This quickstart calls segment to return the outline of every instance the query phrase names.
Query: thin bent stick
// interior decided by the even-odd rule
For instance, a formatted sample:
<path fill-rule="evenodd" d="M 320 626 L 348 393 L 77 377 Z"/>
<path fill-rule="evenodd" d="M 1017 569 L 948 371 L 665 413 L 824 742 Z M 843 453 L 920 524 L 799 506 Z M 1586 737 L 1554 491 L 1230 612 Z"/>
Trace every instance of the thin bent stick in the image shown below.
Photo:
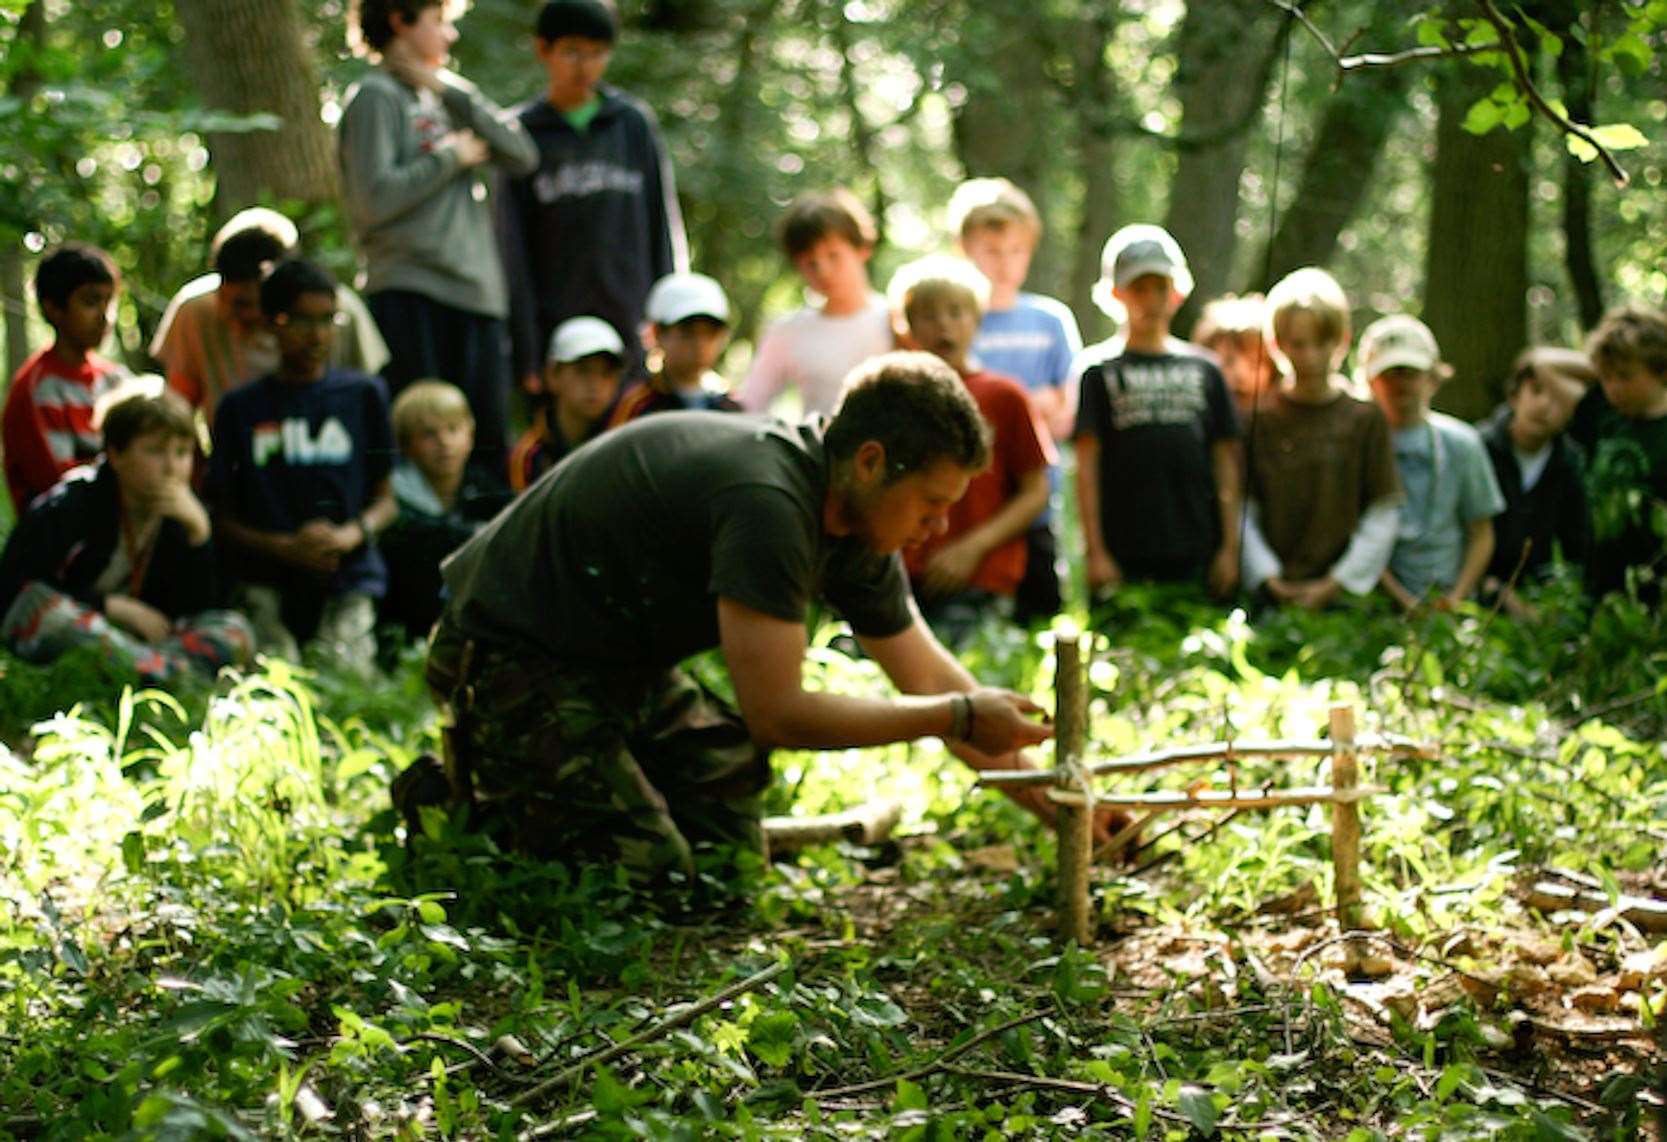
<path fill-rule="evenodd" d="M 823 1100 L 841 1099 L 895 1086 L 900 1081 L 914 1081 L 949 1068 L 956 1060 L 987 1040 L 1014 1028 L 1039 1020 L 1052 1013 L 1045 1009 L 1012 1018 L 979 1033 L 965 1043 L 946 1051 L 926 1063 L 902 1073 L 846 1086 L 806 1092 L 807 1097 Z"/>
<path fill-rule="evenodd" d="M 784 960 L 743 979 L 715 994 L 615 1045 L 568 1067 L 554 1076 L 510 1100 L 511 1106 L 522 1106 L 539 1098 L 556 1087 L 571 1083 L 590 1067 L 602 1065 L 659 1038 L 728 1002 L 767 983 L 785 972 L 790 964 Z"/>

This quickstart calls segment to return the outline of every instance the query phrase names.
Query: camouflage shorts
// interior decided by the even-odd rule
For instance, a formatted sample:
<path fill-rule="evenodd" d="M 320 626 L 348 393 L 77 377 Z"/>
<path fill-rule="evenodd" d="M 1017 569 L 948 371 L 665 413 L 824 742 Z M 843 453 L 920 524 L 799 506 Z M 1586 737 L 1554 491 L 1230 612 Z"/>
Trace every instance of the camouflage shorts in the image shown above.
<path fill-rule="evenodd" d="M 585 667 L 482 642 L 466 655 L 467 639 L 443 618 L 430 639 L 426 680 L 456 721 L 454 769 L 467 767 L 478 823 L 510 848 L 548 858 L 617 861 L 646 880 L 674 870 L 693 871 L 693 848 L 707 844 L 763 851 L 760 797 L 769 780 L 768 753 L 753 742 L 737 710 L 683 671 Z"/>

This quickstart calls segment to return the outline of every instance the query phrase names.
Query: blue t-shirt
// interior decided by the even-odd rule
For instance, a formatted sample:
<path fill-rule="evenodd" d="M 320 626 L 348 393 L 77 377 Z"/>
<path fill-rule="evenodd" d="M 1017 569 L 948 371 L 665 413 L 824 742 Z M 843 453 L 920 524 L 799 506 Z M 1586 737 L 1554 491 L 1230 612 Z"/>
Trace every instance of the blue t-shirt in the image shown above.
<path fill-rule="evenodd" d="M 1072 364 L 1082 348 L 1078 327 L 1071 310 L 1057 299 L 1021 291 L 1012 309 L 986 311 L 971 348 L 973 357 L 984 370 L 1018 380 L 1029 392 L 1061 387 L 1072 378 Z M 1032 523 L 1034 528 L 1045 529 L 1051 526 L 1061 485 L 1058 463 L 1049 468 L 1050 500 L 1048 508 Z"/>
<path fill-rule="evenodd" d="M 224 395 L 217 407 L 207 490 L 216 502 L 229 506 L 238 522 L 263 530 L 291 533 L 310 520 L 323 518 L 339 524 L 353 519 L 368 506 L 375 491 L 390 472 L 395 452 L 385 385 L 380 378 L 335 368 L 308 385 L 283 382 L 270 375 Z M 386 587 L 386 565 L 374 544 L 365 544 L 345 558 L 328 585 L 331 593 L 359 592 L 380 598 Z M 243 558 L 235 568 L 239 579 L 267 583 L 288 573 L 263 560 Z"/>
<path fill-rule="evenodd" d="M 1395 459 L 1406 497 L 1401 506 L 1400 525 L 1389 568 L 1409 593 L 1421 598 L 1433 588 L 1449 589 L 1458 577 L 1466 541 L 1466 524 L 1498 515 L 1506 506 L 1485 447 L 1476 429 L 1447 415 L 1431 412 L 1426 423 L 1393 431 Z"/>
<path fill-rule="evenodd" d="M 986 311 L 972 345 L 973 354 L 985 370 L 1015 378 L 1030 391 L 1058 387 L 1069 381 L 1073 359 L 1082 347 L 1078 326 L 1070 309 L 1054 298 L 1022 292 L 1011 309 Z"/>

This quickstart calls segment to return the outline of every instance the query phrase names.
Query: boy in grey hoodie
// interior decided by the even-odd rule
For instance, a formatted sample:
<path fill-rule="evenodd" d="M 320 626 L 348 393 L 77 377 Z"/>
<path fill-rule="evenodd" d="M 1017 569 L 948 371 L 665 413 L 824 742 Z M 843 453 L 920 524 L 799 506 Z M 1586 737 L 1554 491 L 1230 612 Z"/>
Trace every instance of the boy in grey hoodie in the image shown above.
<path fill-rule="evenodd" d="M 350 39 L 380 64 L 350 91 L 340 125 L 339 145 L 344 194 L 349 216 L 368 263 L 366 299 L 393 356 L 384 372 L 392 394 L 421 377 L 442 377 L 466 393 L 476 422 L 476 458 L 498 465 L 506 447 L 509 373 L 502 347 L 508 296 L 481 166 L 490 162 L 512 176 L 536 169 L 538 153 L 524 126 L 443 65 L 457 34 L 452 22 L 453 4 L 439 0 L 358 0 L 349 12 Z"/>

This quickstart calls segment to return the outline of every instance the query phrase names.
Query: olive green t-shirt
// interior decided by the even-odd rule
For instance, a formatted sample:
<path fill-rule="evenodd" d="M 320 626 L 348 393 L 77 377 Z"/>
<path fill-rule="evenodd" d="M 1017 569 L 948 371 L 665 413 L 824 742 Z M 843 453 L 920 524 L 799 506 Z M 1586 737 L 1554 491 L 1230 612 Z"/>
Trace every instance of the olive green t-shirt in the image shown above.
<path fill-rule="evenodd" d="M 898 557 L 877 555 L 855 539 L 830 537 L 821 530 L 829 470 L 820 424 L 793 426 L 762 416 L 695 411 L 658 414 L 606 433 L 569 455 L 443 564 L 450 613 L 467 635 L 573 661 L 619 666 L 665 667 L 718 644 L 717 599 L 722 596 L 783 620 L 802 622 L 813 599 L 833 604 L 859 634 L 883 637 L 901 632 L 913 621 Z"/>

